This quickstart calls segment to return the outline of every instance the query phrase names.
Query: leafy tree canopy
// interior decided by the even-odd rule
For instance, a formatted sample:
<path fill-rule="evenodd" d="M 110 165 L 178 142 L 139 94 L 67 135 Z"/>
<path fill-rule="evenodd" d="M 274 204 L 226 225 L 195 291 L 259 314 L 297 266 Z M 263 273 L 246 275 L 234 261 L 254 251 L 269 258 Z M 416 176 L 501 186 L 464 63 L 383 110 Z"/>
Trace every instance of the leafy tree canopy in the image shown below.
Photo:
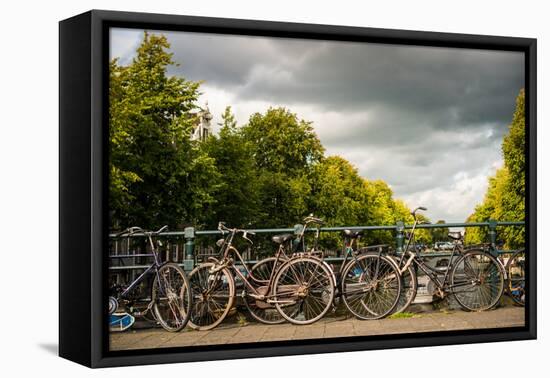
<path fill-rule="evenodd" d="M 311 122 L 298 119 L 297 115 L 284 108 L 269 108 L 265 114 L 256 113 L 251 116 L 247 124 L 243 128 L 243 135 L 254 145 L 255 149 L 253 156 L 259 169 L 279 173 L 292 174 L 302 172 L 321 160 L 323 156 L 324 149 L 313 128 Z"/>
<path fill-rule="evenodd" d="M 499 221 L 525 220 L 525 93 L 522 88 L 516 100 L 516 108 L 507 135 L 503 138 L 502 149 L 504 160 L 504 167 L 500 168 L 493 177 L 489 178 L 488 189 L 482 203 L 477 206 L 474 212 L 466 221 L 473 222 L 485 222 L 491 219 Z M 498 231 L 507 248 L 517 248 L 524 245 L 525 237 L 525 227 L 504 227 Z M 466 243 L 478 243 L 487 242 L 487 229 L 472 228 L 467 230 L 466 237 Z"/>
<path fill-rule="evenodd" d="M 189 136 L 196 119 L 193 112 L 196 108 L 195 103 L 199 95 L 199 83 L 167 75 L 167 67 L 173 64 L 172 55 L 168 52 L 169 44 L 164 36 L 151 35 L 145 32 L 136 56 L 128 66 L 121 66 L 115 58 L 110 64 L 109 119 L 110 144 L 109 148 L 110 180 L 109 204 L 111 212 L 111 227 L 118 228 L 134 225 L 153 228 L 166 223 L 174 227 L 183 222 L 201 222 L 204 215 L 209 212 L 214 200 L 212 195 L 217 185 L 218 175 L 212 158 L 205 154 L 191 142 Z"/>

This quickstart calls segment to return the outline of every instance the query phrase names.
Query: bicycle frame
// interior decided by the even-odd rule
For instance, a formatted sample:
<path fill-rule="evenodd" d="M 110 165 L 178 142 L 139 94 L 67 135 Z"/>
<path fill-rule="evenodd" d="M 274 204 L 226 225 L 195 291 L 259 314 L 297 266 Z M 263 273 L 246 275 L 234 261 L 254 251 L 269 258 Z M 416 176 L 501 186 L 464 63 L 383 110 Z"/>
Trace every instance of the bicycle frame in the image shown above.
<path fill-rule="evenodd" d="M 237 231 L 236 228 L 230 231 L 230 235 L 226 239 L 222 247 L 224 250 L 222 260 L 216 262 L 223 264 L 225 260 L 225 265 L 234 271 L 235 275 L 240 278 L 248 289 L 252 291 L 254 296 L 262 296 L 254 286 L 250 282 L 248 278 L 249 277 L 257 283 L 265 283 L 265 280 L 260 280 L 253 276 L 253 275 L 245 263 L 239 251 L 232 245 L 233 239 Z M 273 283 L 276 270 L 275 268 L 280 259 L 281 255 L 286 256 L 284 252 L 284 248 L 281 244 L 275 256 L 276 260 L 275 259 L 274 269 L 271 271 L 269 280 L 265 286 L 267 286 L 266 293 L 270 293 Z M 235 255 L 241 263 L 246 272 L 247 276 L 244 275 L 230 258 L 231 252 Z M 273 295 L 266 294 L 264 297 L 268 298 Z"/>
<path fill-rule="evenodd" d="M 348 257 L 351 256 L 351 257 L 350 261 L 354 260 L 358 260 L 354 253 L 353 246 L 354 241 L 357 247 L 358 241 L 359 240 L 351 238 L 349 244 L 346 244 L 345 239 L 344 237 L 344 250 L 343 252 L 344 258 L 341 263 L 339 271 L 340 279 L 341 281 L 341 276 L 348 261 Z"/>
<path fill-rule="evenodd" d="M 410 234 L 403 252 L 397 263 L 400 273 L 403 274 L 409 267 L 413 263 L 436 285 L 437 289 L 447 292 L 451 289 L 457 287 L 470 285 L 467 283 L 462 283 L 453 285 L 448 282 L 449 274 L 451 270 L 455 256 L 459 257 L 463 249 L 460 248 L 458 242 L 454 242 L 454 246 L 445 270 L 441 271 L 433 268 L 426 264 L 425 260 L 415 253 L 410 251 L 410 246 L 414 241 L 416 228 L 418 221 L 415 214 L 415 219 Z M 407 261 L 404 263 L 406 255 L 408 257 Z M 443 274 L 443 279 L 438 278 Z"/>
<path fill-rule="evenodd" d="M 151 236 L 152 235 L 148 234 L 148 241 L 151 247 L 152 253 L 143 255 L 145 257 L 149 256 L 154 258 L 154 262 L 122 291 L 122 292 L 118 294 L 117 299 L 123 299 L 139 285 L 145 278 L 148 275 L 154 271 L 158 278 L 158 270 L 163 264 L 159 259 L 159 257 Z"/>
<path fill-rule="evenodd" d="M 342 261 L 338 272 L 339 276 L 338 280 L 335 279 L 336 287 L 339 288 L 341 284 L 342 280 L 342 275 L 347 265 L 353 261 L 357 262 L 358 260 L 357 256 L 362 254 L 359 252 L 355 253 L 358 248 L 358 238 L 349 238 L 349 244 L 346 244 L 346 238 L 344 238 L 344 243 L 343 254 L 344 258 Z M 382 254 L 382 245 L 378 245 L 376 246 L 366 247 L 367 250 L 366 253 L 372 252 L 368 250 L 369 248 L 378 250 L 377 252 L 380 257 Z M 354 251 L 353 247 L 354 242 L 357 249 L 355 250 Z"/>

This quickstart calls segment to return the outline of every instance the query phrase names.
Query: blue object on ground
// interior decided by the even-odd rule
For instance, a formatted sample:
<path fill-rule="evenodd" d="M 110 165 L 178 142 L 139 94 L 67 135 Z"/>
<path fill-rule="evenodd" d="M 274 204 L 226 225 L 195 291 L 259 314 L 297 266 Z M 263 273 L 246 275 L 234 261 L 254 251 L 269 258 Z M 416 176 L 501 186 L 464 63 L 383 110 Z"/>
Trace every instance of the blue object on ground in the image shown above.
<path fill-rule="evenodd" d="M 124 331 L 132 326 L 135 322 L 135 318 L 131 315 L 126 313 L 115 314 L 110 315 L 109 322 L 110 330 L 114 332 L 120 332 Z"/>

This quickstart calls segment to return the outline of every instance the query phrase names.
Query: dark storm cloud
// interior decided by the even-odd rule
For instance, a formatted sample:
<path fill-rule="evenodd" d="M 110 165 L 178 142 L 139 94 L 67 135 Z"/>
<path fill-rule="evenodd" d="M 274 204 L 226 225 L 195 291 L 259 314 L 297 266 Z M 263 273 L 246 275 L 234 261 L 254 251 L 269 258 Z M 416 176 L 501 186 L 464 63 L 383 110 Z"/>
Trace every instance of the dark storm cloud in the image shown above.
<path fill-rule="evenodd" d="M 405 198 L 411 207 L 420 201 L 429 206 L 433 218 L 463 221 L 482 198 L 488 177 L 501 162 L 500 144 L 513 114 L 517 94 L 524 84 L 523 54 L 513 52 L 353 43 L 168 32 L 164 34 L 168 37 L 175 60 L 180 66 L 170 68 L 170 73 L 203 82 L 204 100 L 209 100 L 212 112 L 217 117 L 227 104 L 240 113 L 239 123 L 244 123 L 251 112 L 263 112 L 267 106 L 286 106 L 303 118 L 313 121 L 315 129 L 329 154 L 340 154 L 356 165 L 363 176 L 374 179 L 383 179 L 391 185 L 397 196 Z M 112 38 L 112 56 L 122 56 L 121 62 L 128 62 L 143 32 L 122 30 Z"/>
<path fill-rule="evenodd" d="M 243 100 L 263 100 L 274 104 L 281 103 L 314 104 L 336 111 L 364 111 L 383 107 L 394 125 L 407 124 L 409 118 L 423 118 L 424 122 L 438 128 L 476 127 L 480 124 L 509 122 L 516 95 L 523 84 L 523 55 L 518 53 L 478 50 L 300 40 L 254 37 L 165 32 L 170 42 L 175 61 L 181 66 L 171 68 L 171 72 L 195 80 L 203 80 L 208 85 L 230 91 Z M 404 118 L 398 120 L 395 110 Z"/>
<path fill-rule="evenodd" d="M 508 122 L 516 94 L 523 84 L 522 57 L 519 53 L 424 47 L 258 38 L 184 34 L 169 34 L 175 59 L 184 64 L 173 71 L 197 80 L 204 80 L 211 86 L 217 86 L 234 91 L 240 99 L 261 99 L 273 103 L 290 102 L 322 105 L 324 109 L 357 111 L 379 106 L 392 106 L 398 108 L 403 115 L 419 113 L 432 120 L 437 127 L 454 127 L 458 124 L 466 127 L 489 122 Z"/>

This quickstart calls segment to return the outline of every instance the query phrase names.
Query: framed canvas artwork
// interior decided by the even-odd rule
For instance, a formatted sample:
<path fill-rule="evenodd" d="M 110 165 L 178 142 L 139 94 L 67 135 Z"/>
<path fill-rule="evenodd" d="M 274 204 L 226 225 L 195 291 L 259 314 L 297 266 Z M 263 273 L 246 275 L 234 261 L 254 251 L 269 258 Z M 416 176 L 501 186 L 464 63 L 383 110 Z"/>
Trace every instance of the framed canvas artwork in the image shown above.
<path fill-rule="evenodd" d="M 91 367 L 145 364 L 528 339 L 536 338 L 536 43 L 535 39 L 104 11 L 94 10 L 60 22 L 60 356 Z"/>

